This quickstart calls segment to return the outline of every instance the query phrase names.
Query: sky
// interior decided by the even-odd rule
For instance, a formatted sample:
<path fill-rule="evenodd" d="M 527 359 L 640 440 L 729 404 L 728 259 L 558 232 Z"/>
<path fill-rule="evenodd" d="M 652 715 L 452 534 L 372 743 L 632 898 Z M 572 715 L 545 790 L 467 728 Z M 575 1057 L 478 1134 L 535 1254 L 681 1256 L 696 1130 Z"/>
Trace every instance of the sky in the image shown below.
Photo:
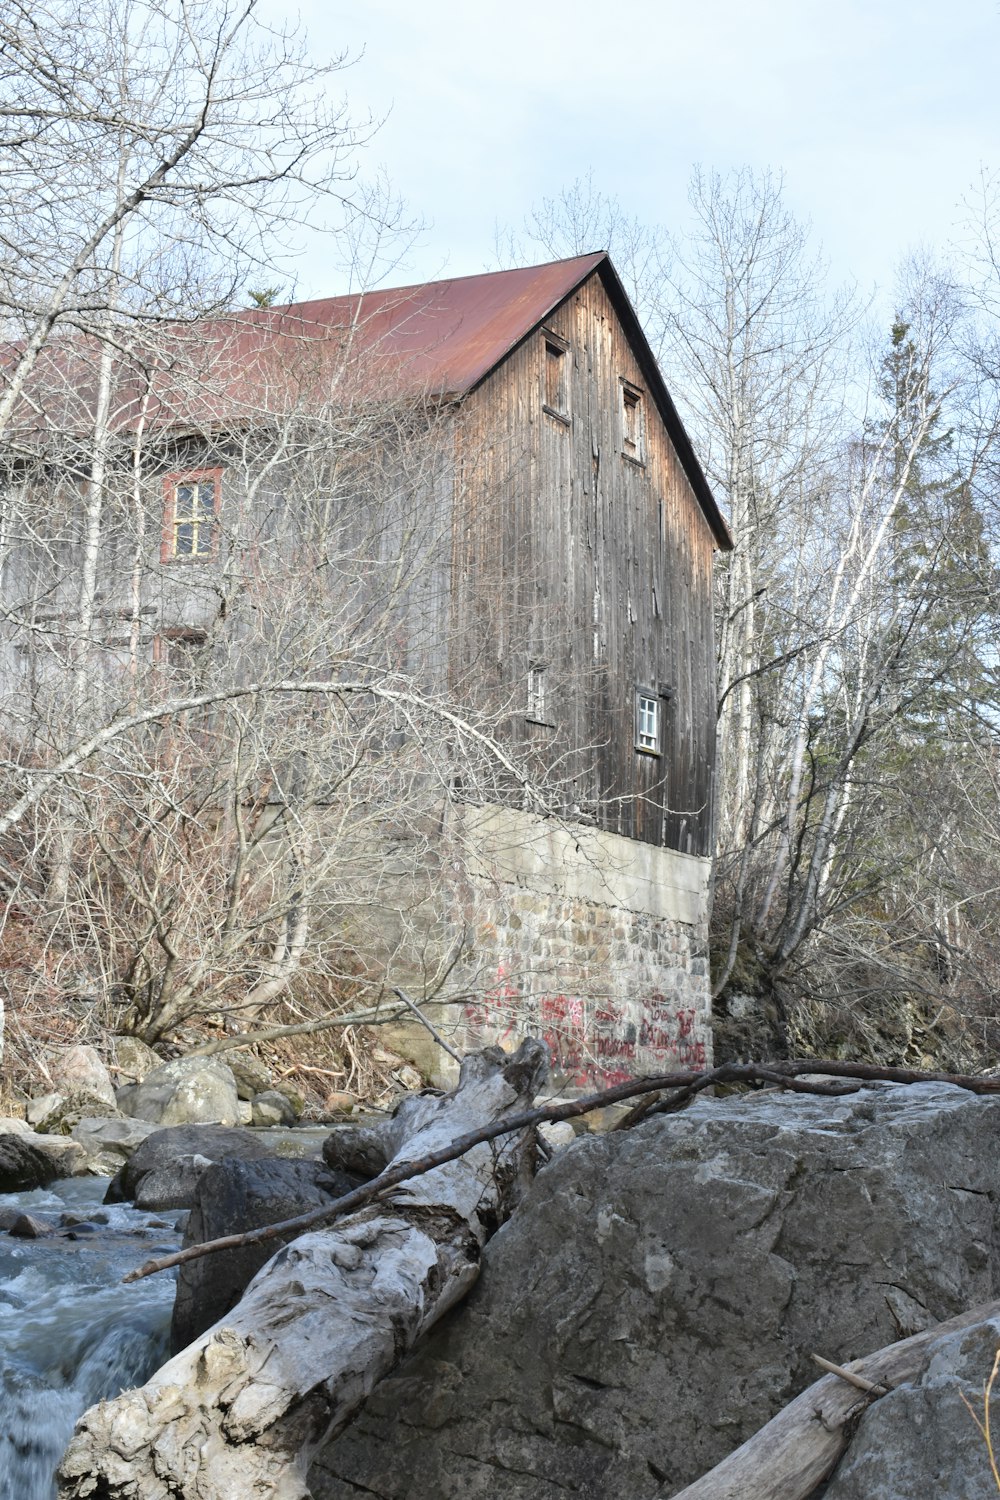
<path fill-rule="evenodd" d="M 300 12 L 314 55 L 348 52 L 355 61 L 339 76 L 354 112 L 387 117 L 363 155 L 364 173 L 381 167 L 426 229 L 388 279 L 391 284 L 495 268 L 495 226 L 520 227 L 531 206 L 591 172 L 596 189 L 618 198 L 629 213 L 683 234 L 692 165 L 723 171 L 742 166 L 782 172 L 788 207 L 811 227 L 836 279 L 889 293 L 899 258 L 916 246 L 945 251 L 964 236 L 982 171 L 1000 173 L 1000 0 L 700 0 L 632 0 L 620 5 L 514 0 L 352 0 L 305 0 Z M 315 239 L 297 262 L 298 296 L 342 291 L 343 279 Z M 276 0 L 262 0 L 263 13 L 275 19 L 295 14 Z"/>

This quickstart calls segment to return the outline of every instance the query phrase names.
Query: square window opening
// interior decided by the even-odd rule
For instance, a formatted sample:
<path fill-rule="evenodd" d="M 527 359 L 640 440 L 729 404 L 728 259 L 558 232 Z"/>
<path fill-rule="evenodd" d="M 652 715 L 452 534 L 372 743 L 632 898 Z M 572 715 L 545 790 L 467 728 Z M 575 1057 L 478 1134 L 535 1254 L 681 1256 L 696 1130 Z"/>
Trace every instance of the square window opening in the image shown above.
<path fill-rule="evenodd" d="M 199 665 L 207 646 L 207 634 L 204 630 L 178 628 L 164 630 L 153 638 L 153 660 L 160 665 L 184 672 L 193 672 Z"/>

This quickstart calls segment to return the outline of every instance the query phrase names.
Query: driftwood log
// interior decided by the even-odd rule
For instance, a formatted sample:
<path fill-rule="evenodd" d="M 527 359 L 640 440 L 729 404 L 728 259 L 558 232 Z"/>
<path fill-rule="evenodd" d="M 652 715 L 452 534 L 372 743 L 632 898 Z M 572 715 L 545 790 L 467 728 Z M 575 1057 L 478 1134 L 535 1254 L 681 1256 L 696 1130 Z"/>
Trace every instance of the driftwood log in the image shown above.
<path fill-rule="evenodd" d="M 465 1155 L 405 1183 L 331 1227 L 304 1235 L 277 1254 L 254 1279 L 237 1308 L 159 1370 L 145 1386 L 90 1409 L 81 1420 L 59 1470 L 59 1496 L 112 1500 L 270 1500 L 302 1500 L 309 1495 L 305 1477 L 313 1452 L 345 1425 L 375 1386 L 444 1312 L 468 1293 L 478 1274 L 481 1250 L 492 1228 L 501 1220 L 531 1137 L 525 1132 L 468 1150 Z M 458 1087 L 449 1095 L 413 1097 L 386 1127 L 382 1139 L 353 1143 L 371 1154 L 372 1165 L 423 1157 L 472 1129 L 528 1106 L 547 1074 L 545 1046 L 528 1040 L 512 1058 L 493 1048 L 465 1058 Z"/>
<path fill-rule="evenodd" d="M 745 1443 L 703 1477 L 673 1496 L 673 1500 L 805 1500 L 831 1472 L 848 1446 L 856 1421 L 867 1406 L 887 1390 L 920 1376 L 927 1367 L 939 1340 L 955 1332 L 1000 1316 L 1000 1302 L 991 1302 L 845 1365 L 843 1374 L 827 1374 L 808 1388 Z"/>

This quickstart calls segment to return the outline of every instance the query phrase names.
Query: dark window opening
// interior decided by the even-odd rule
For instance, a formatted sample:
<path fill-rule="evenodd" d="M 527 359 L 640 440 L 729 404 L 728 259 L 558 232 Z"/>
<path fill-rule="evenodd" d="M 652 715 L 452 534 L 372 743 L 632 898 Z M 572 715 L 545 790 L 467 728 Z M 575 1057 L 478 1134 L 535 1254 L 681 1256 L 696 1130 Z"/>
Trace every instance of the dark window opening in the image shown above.
<path fill-rule="evenodd" d="M 157 664 L 186 672 L 193 672 L 199 664 L 207 645 L 207 632 L 197 629 L 176 628 L 163 630 L 153 638 L 153 659 Z"/>
<path fill-rule="evenodd" d="M 568 345 L 563 340 L 547 334 L 544 339 L 545 358 L 543 408 L 549 415 L 556 417 L 565 424 L 569 423 L 570 418 Z"/>
<path fill-rule="evenodd" d="M 637 388 L 622 382 L 622 408 L 623 424 L 622 451 L 624 456 L 640 463 L 644 461 L 644 420 L 642 394 Z"/>

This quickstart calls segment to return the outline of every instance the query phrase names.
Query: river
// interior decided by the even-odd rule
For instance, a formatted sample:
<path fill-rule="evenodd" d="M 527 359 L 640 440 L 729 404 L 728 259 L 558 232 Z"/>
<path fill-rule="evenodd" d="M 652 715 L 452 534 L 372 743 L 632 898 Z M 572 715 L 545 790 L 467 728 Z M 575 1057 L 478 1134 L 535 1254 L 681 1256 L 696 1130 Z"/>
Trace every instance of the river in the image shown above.
<path fill-rule="evenodd" d="M 172 1212 L 163 1217 L 124 1205 L 101 1207 L 107 1179 L 87 1177 L 61 1180 L 48 1189 L 0 1196 L 0 1207 L 16 1207 L 61 1227 L 53 1237 L 21 1240 L 0 1231 L 0 1500 L 52 1500 L 55 1494 L 54 1472 L 78 1416 L 96 1401 L 143 1382 L 166 1357 L 174 1284 L 169 1274 L 161 1274 L 127 1286 L 120 1284 L 123 1273 L 148 1257 L 157 1248 L 174 1249 L 179 1241 Z M 77 1218 L 94 1227 L 66 1223 Z"/>

